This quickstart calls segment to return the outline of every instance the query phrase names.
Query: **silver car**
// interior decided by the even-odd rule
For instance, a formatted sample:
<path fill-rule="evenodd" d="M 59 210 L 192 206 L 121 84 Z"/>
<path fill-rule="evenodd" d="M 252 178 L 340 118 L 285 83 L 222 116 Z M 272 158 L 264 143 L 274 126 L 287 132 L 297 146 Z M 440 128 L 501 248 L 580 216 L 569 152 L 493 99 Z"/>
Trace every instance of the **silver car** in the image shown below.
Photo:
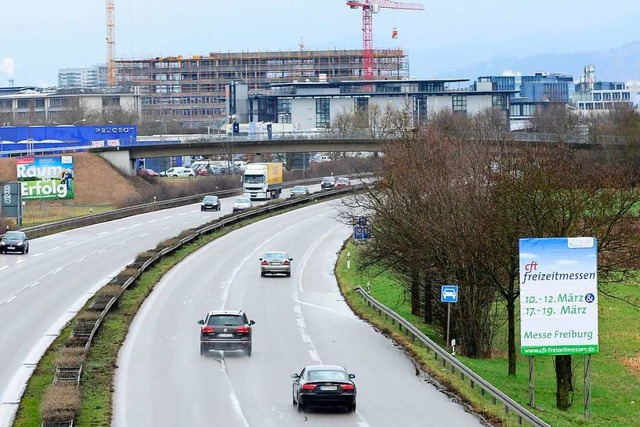
<path fill-rule="evenodd" d="M 234 213 L 237 212 L 250 208 L 254 205 L 249 197 L 241 197 L 236 199 L 235 200 L 233 204 L 232 210 Z"/>
<path fill-rule="evenodd" d="M 310 193 L 309 189 L 307 186 L 299 185 L 298 186 L 294 186 L 291 190 L 291 197 L 304 196 L 309 195 Z"/>
<path fill-rule="evenodd" d="M 264 277 L 268 274 L 284 274 L 289 278 L 291 275 L 291 262 L 293 260 L 286 252 L 280 251 L 271 251 L 265 253 L 263 257 L 259 259 L 261 267 L 261 277 Z"/>

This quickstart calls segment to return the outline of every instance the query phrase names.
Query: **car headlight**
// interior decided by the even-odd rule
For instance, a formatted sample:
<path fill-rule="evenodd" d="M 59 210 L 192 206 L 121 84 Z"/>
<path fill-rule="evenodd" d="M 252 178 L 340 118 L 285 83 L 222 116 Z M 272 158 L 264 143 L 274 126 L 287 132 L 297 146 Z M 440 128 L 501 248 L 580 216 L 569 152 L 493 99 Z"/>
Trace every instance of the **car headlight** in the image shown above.
<path fill-rule="evenodd" d="M 23 244 L 23 242 L 19 242 L 15 245 L 18 246 L 22 246 Z"/>

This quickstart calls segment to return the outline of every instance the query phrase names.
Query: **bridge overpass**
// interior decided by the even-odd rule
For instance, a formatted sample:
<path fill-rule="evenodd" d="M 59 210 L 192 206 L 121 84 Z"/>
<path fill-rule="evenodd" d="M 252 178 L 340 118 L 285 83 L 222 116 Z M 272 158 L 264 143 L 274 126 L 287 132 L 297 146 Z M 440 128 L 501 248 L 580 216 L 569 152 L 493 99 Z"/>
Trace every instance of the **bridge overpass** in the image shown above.
<path fill-rule="evenodd" d="M 137 144 L 124 146 L 92 148 L 88 150 L 105 158 L 128 174 L 135 174 L 136 159 L 160 157 L 225 155 L 242 154 L 287 153 L 324 152 L 374 152 L 382 150 L 382 145 L 390 139 L 383 139 L 369 135 L 340 137 L 328 134 L 294 135 L 288 138 L 278 138 L 270 139 L 264 138 L 209 135 L 199 135 L 195 138 L 189 138 L 167 139 L 172 136 L 165 136 L 161 139 L 145 141 L 140 139 Z"/>

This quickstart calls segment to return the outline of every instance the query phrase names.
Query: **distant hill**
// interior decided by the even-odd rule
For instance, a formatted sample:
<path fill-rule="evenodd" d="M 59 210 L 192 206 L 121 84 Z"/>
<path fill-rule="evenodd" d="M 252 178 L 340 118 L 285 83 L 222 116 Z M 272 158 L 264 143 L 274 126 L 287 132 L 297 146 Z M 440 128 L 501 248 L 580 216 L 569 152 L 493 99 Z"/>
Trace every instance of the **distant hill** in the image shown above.
<path fill-rule="evenodd" d="M 640 80 L 640 40 L 608 51 L 598 51 L 578 52 L 562 54 L 540 54 L 523 58 L 511 57 L 497 57 L 465 67 L 447 69 L 445 60 L 438 65 L 441 70 L 433 70 L 433 66 L 429 67 L 441 78 L 468 78 L 474 81 L 478 76 L 501 75 L 506 72 L 530 75 L 536 72 L 556 72 L 574 76 L 576 80 L 581 76 L 585 65 L 595 65 L 596 80 L 603 81 L 621 81 Z M 419 52 L 414 52 L 419 55 L 410 55 L 412 72 L 418 68 L 422 68 Z"/>

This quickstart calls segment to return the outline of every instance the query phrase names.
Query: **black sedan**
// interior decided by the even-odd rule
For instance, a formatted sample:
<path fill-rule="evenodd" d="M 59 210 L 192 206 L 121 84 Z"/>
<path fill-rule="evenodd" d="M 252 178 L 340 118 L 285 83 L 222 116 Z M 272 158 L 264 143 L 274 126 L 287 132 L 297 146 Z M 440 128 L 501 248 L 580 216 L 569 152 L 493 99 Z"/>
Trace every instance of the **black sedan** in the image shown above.
<path fill-rule="evenodd" d="M 26 234 L 21 231 L 7 231 L 0 239 L 0 253 L 7 253 L 8 251 L 19 252 L 24 254 L 29 252 L 29 241 Z"/>
<path fill-rule="evenodd" d="M 292 390 L 292 399 L 293 405 L 297 406 L 298 411 L 304 411 L 307 407 L 318 406 L 344 407 L 350 412 L 355 412 L 356 408 L 356 386 L 352 379 L 356 376 L 349 373 L 344 367 L 332 365 L 312 365 L 304 367 L 301 372 L 292 374 L 293 381 Z"/>
<path fill-rule="evenodd" d="M 201 211 L 204 211 L 210 209 L 214 210 L 219 211 L 221 207 L 221 203 L 219 197 L 217 196 L 205 196 L 202 201 L 201 204 Z"/>

